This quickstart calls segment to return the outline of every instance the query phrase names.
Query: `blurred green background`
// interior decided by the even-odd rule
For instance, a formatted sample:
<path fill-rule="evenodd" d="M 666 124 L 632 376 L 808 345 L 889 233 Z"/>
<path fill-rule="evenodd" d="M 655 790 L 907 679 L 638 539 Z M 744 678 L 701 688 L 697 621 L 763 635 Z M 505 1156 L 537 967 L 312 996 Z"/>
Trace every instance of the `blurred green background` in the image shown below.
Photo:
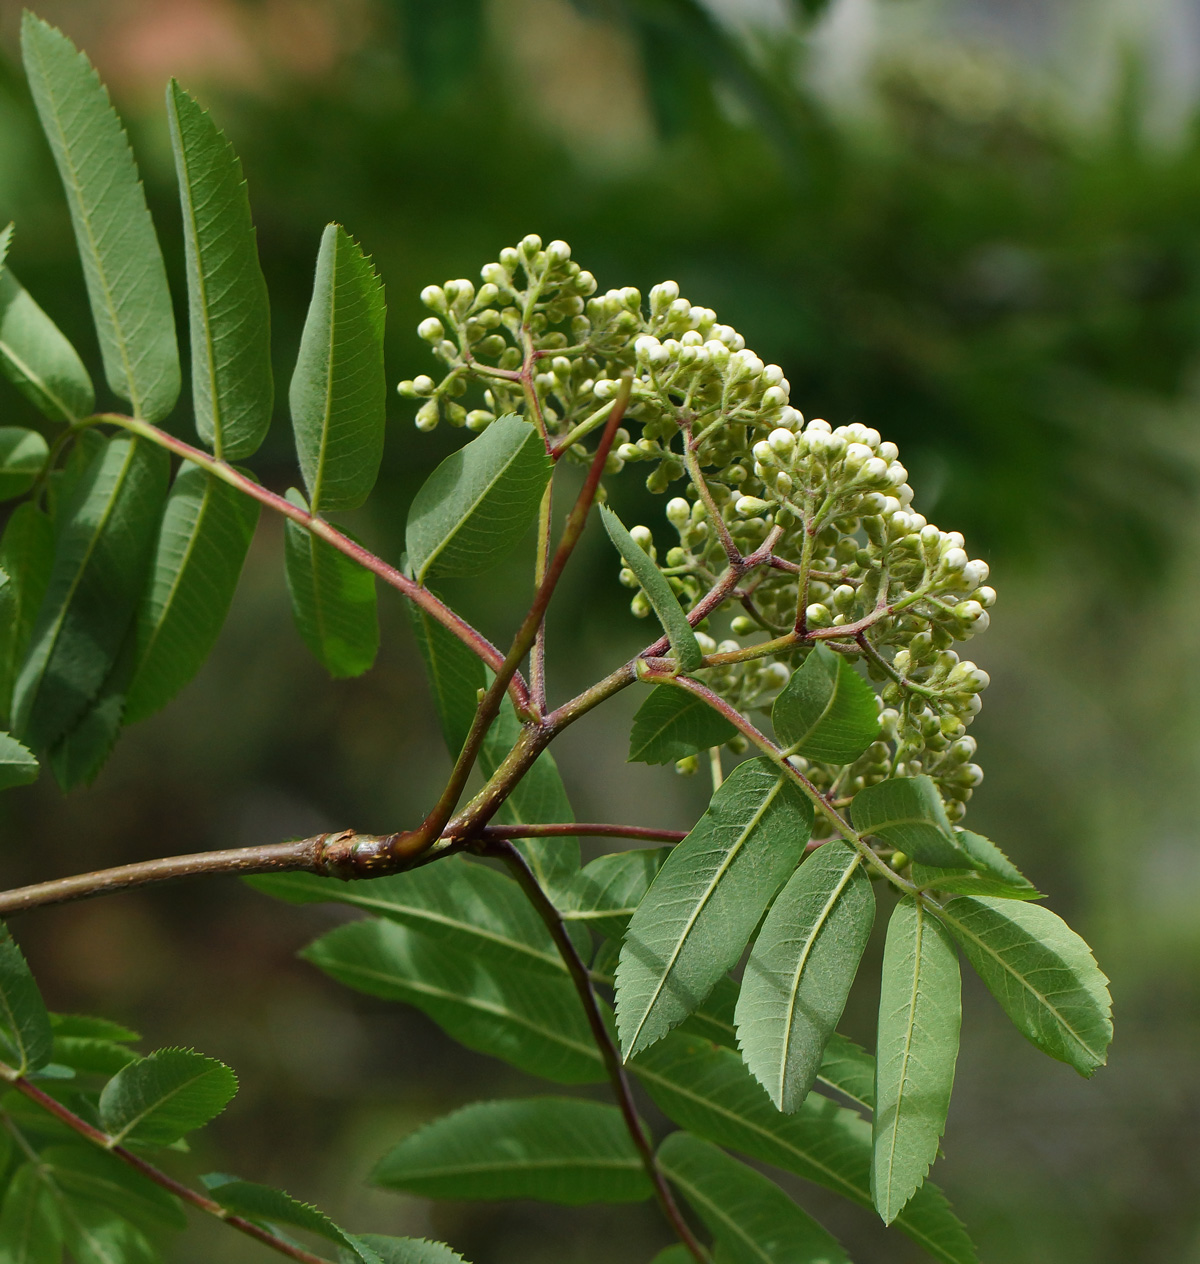
<path fill-rule="evenodd" d="M 922 510 L 988 560 L 1000 599 L 989 634 L 970 649 L 994 680 L 975 731 L 988 779 L 971 804 L 972 826 L 995 837 L 1091 943 L 1113 981 L 1118 1030 L 1109 1065 L 1088 1084 L 1027 1046 L 977 984 L 968 980 L 958 1085 L 937 1173 L 991 1264 L 1200 1264 L 1200 769 L 1199 568 L 1200 558 L 1200 9 L 1195 0 L 710 0 L 79 0 L 45 0 L 38 8 L 93 55 L 131 129 L 178 299 L 183 295 L 180 229 L 161 90 L 172 73 L 214 110 L 244 159 L 272 301 L 279 396 L 285 397 L 322 224 L 339 219 L 372 251 L 390 295 L 388 367 L 392 382 L 429 367 L 414 330 L 422 284 L 469 274 L 528 231 L 567 239 L 604 287 L 672 279 L 785 369 L 804 414 L 869 423 L 900 444 Z M 184 1169 L 232 1171 L 318 1202 L 352 1229 L 444 1236 L 478 1264 L 648 1260 L 666 1238 L 650 1207 L 571 1212 L 532 1205 L 430 1205 L 365 1189 L 368 1166 L 403 1131 L 459 1103 L 543 1087 L 452 1044 L 420 1015 L 341 991 L 292 956 L 332 914 L 277 905 L 232 882 L 214 881 L 26 915 L 14 924 L 54 1008 L 98 1012 L 138 1026 L 152 1045 L 191 1044 L 234 1065 L 243 1090 Z M 263 520 L 227 629 L 202 675 L 162 715 L 131 729 L 94 787 L 63 800 L 48 783 L 7 794 L 0 806 L 0 868 L 5 886 L 160 854 L 271 841 L 328 828 L 395 829 L 416 821 L 447 769 L 402 609 L 383 594 L 384 651 L 365 678 L 331 685 L 305 653 L 288 613 L 278 522 Z M 65 207 L 15 59 L 19 5 L 0 4 L 0 219 L 17 221 L 12 266 L 94 365 L 98 362 Z M 579 816 L 687 827 L 703 808 L 703 785 L 622 761 L 633 697 L 622 697 L 565 735 L 560 760 Z M 645 642 L 606 546 L 589 537 L 570 567 L 550 636 L 552 689 L 565 696 Z M 386 557 L 398 557 L 407 503 L 419 482 L 462 435 L 414 431 L 411 406 L 391 395 L 392 430 L 378 493 L 352 524 Z M 796 1187 L 859 1261 L 908 1261 L 919 1253 L 854 1209 Z M 510 570 L 452 594 L 499 641 L 513 630 L 529 580 L 520 558 Z M 269 1258 L 217 1225 L 197 1223 L 171 1257 L 182 1264 Z M 283 407 L 255 466 L 273 488 L 295 481 Z M 628 516 L 663 522 L 632 468 L 612 489 Z M 871 1039 L 871 969 L 844 1025 Z M 16 392 L 3 390 L 4 421 L 29 420 Z"/>

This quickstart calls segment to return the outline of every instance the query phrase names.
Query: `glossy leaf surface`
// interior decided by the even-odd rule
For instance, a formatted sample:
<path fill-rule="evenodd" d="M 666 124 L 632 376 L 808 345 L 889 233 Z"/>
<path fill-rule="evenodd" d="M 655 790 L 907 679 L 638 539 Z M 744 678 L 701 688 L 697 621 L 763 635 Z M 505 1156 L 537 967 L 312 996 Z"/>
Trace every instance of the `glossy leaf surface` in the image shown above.
<path fill-rule="evenodd" d="M 0 501 L 8 500 L 24 494 L 31 486 L 44 465 L 48 456 L 48 447 L 45 440 L 38 432 L 19 427 L 0 426 Z"/>
<path fill-rule="evenodd" d="M 473 576 L 487 572 L 508 554 L 532 526 L 553 467 L 537 428 L 516 416 L 504 416 L 437 466 L 414 498 L 407 520 L 406 543 L 409 561 L 419 582 L 436 577 Z"/>
<path fill-rule="evenodd" d="M 772 720 L 780 743 L 804 757 L 837 765 L 852 763 L 879 737 L 878 707 L 873 689 L 843 656 L 818 643 L 791 677 L 773 705 Z"/>
<path fill-rule="evenodd" d="M 737 733 L 732 723 L 694 695 L 667 685 L 657 685 L 635 713 L 631 734 L 628 761 L 655 764 L 673 762 L 702 750 L 723 744 Z"/>

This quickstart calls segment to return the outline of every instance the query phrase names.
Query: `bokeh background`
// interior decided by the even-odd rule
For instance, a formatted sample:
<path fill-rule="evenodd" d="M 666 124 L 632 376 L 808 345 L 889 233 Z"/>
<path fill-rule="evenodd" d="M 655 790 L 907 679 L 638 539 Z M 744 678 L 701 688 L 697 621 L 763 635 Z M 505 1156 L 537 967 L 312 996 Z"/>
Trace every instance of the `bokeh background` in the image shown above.
<path fill-rule="evenodd" d="M 1200 641 L 1200 5 L 1194 0 L 216 0 L 42 0 L 38 8 L 92 54 L 130 126 L 178 299 L 184 294 L 179 218 L 161 92 L 173 74 L 214 110 L 244 159 L 272 301 L 279 396 L 284 399 L 323 223 L 343 221 L 373 254 L 389 290 L 388 369 L 392 382 L 428 368 L 415 328 L 421 285 L 468 274 L 529 231 L 567 239 L 604 287 L 672 278 L 787 372 L 798 408 L 838 423 L 862 419 L 899 443 L 922 510 L 988 560 L 1000 598 L 989 634 L 970 648 L 994 680 L 975 730 L 987 779 L 970 807 L 973 826 L 997 839 L 1092 944 L 1113 982 L 1118 1028 L 1109 1066 L 1088 1083 L 1028 1047 L 977 984 L 966 981 L 963 1049 L 939 1179 L 992 1264 L 1200 1264 Z M 228 880 L 27 914 L 14 924 L 54 1008 L 98 1012 L 138 1026 L 151 1045 L 190 1044 L 235 1066 L 243 1091 L 180 1171 L 229 1170 L 318 1202 L 352 1229 L 443 1236 L 478 1264 L 648 1260 L 666 1237 L 648 1206 L 568 1213 L 535 1205 L 431 1204 L 365 1189 L 369 1163 L 412 1125 L 481 1096 L 541 1090 L 511 1070 L 455 1047 L 419 1014 L 349 994 L 293 958 L 333 914 L 277 905 Z M 7 794 L 0 805 L 0 873 L 6 886 L 153 855 L 270 841 L 332 827 L 389 830 L 415 822 L 447 768 L 400 603 L 383 594 L 384 650 L 366 677 L 332 685 L 307 656 L 289 618 L 278 522 L 264 519 L 218 651 L 194 683 L 161 715 L 130 730 L 94 787 L 62 799 L 48 783 Z M 64 203 L 18 67 L 19 4 L 0 2 L 0 222 L 17 221 L 12 266 L 94 365 L 98 359 Z M 560 761 L 579 816 L 687 827 L 703 807 L 704 786 L 621 760 L 633 698 L 621 698 L 564 736 Z M 591 538 L 573 561 L 551 630 L 551 688 L 565 695 L 644 643 L 607 549 Z M 409 405 L 391 393 L 389 446 L 377 495 L 352 524 L 385 556 L 397 557 L 410 495 L 461 434 L 418 435 Z M 919 1253 L 854 1209 L 795 1186 L 860 1261 L 907 1262 Z M 522 562 L 452 594 L 498 640 L 513 630 L 529 583 Z M 198 1222 L 170 1257 L 181 1264 L 270 1258 L 218 1226 Z M 274 488 L 295 481 L 285 412 L 255 466 Z M 633 467 L 612 489 L 629 518 L 661 522 Z M 845 1029 L 871 1040 L 870 966 Z M 3 390 L 4 421 L 28 419 L 16 392 Z"/>

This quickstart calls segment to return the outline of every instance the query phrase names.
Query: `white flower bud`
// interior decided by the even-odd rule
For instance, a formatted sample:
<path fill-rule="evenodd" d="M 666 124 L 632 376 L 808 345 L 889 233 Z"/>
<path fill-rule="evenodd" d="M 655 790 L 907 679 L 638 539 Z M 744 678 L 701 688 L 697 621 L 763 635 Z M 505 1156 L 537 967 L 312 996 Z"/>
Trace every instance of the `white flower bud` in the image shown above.
<path fill-rule="evenodd" d="M 436 317 L 432 316 L 421 321 L 417 328 L 418 337 L 430 343 L 440 342 L 444 336 L 444 328 L 442 322 Z"/>
<path fill-rule="evenodd" d="M 590 295 L 595 292 L 597 285 L 594 275 L 590 272 L 585 270 L 580 272 L 575 279 L 575 287 L 578 292 L 584 295 Z"/>
<path fill-rule="evenodd" d="M 889 480 L 894 486 L 898 487 L 906 484 L 908 473 L 905 467 L 897 461 L 892 461 L 887 467 L 887 476 Z"/>
<path fill-rule="evenodd" d="M 682 346 L 696 348 L 703 346 L 704 339 L 697 330 L 688 330 L 681 335 L 680 340 Z"/>
<path fill-rule="evenodd" d="M 630 529 L 629 534 L 636 544 L 648 552 L 653 546 L 653 537 L 651 531 L 645 525 L 636 525 Z"/>
<path fill-rule="evenodd" d="M 959 603 L 954 609 L 955 617 L 967 623 L 975 623 L 984 613 L 982 605 L 974 600 L 968 600 Z"/>
<path fill-rule="evenodd" d="M 912 487 L 906 483 L 904 483 L 896 489 L 896 495 L 904 506 L 909 506 L 912 502 L 914 494 Z"/>
<path fill-rule="evenodd" d="M 437 402 L 431 399 L 419 409 L 415 418 L 415 424 L 418 429 L 424 432 L 432 431 L 437 426 L 439 419 L 439 412 Z"/>
<path fill-rule="evenodd" d="M 448 309 L 446 292 L 441 287 L 434 285 L 429 285 L 422 289 L 420 296 L 422 303 L 434 311 L 445 314 Z"/>
<path fill-rule="evenodd" d="M 707 656 L 716 652 L 717 644 L 713 638 L 704 632 L 697 631 L 695 634 L 696 640 L 702 653 Z"/>
<path fill-rule="evenodd" d="M 948 571 L 960 571 L 967 565 L 968 559 L 964 550 L 960 547 L 951 547 L 942 555 L 942 567 Z"/>
<path fill-rule="evenodd" d="M 996 600 L 996 593 L 994 589 L 990 587 L 985 586 L 980 588 L 973 594 L 973 598 L 978 601 L 986 609 L 994 605 Z"/>
<path fill-rule="evenodd" d="M 872 452 L 870 448 L 860 442 L 851 442 L 847 447 L 844 458 L 845 467 L 849 470 L 855 470 L 859 468 L 872 458 Z"/>
<path fill-rule="evenodd" d="M 656 308 L 663 305 L 671 303 L 679 297 L 679 285 L 674 281 L 668 280 L 655 285 L 650 292 L 651 305 Z"/>
<path fill-rule="evenodd" d="M 778 409 L 787 403 L 787 394 L 779 386 L 772 386 L 765 391 L 761 399 L 761 407 L 765 410 Z"/>
<path fill-rule="evenodd" d="M 410 399 L 418 397 L 419 393 L 415 388 L 415 384 L 413 380 L 402 380 L 396 385 L 397 392 L 401 397 Z"/>
<path fill-rule="evenodd" d="M 571 257 L 571 247 L 564 240 L 554 240 L 546 248 L 547 257 L 550 262 L 560 265 L 567 262 Z"/>
<path fill-rule="evenodd" d="M 742 496 L 737 501 L 735 505 L 736 512 L 744 517 L 757 516 L 767 512 L 771 507 L 769 502 L 753 496 Z"/>
<path fill-rule="evenodd" d="M 640 460 L 643 454 L 637 446 L 631 443 L 622 443 L 617 449 L 617 454 L 624 462 L 628 462 Z"/>
<path fill-rule="evenodd" d="M 963 569 L 964 584 L 969 589 L 974 589 L 978 587 L 988 578 L 989 570 L 988 565 L 980 559 L 973 559 Z"/>
<path fill-rule="evenodd" d="M 763 672 L 763 682 L 764 688 L 772 689 L 781 688 L 787 683 L 790 674 L 787 667 L 783 663 L 777 662 L 771 662 Z"/>
<path fill-rule="evenodd" d="M 735 617 L 731 620 L 731 630 L 738 636 L 748 636 L 752 634 L 757 630 L 758 626 L 753 620 L 743 614 Z"/>
<path fill-rule="evenodd" d="M 742 648 L 737 641 L 730 639 L 726 639 L 718 643 L 716 652 L 723 654 L 737 653 Z"/>
<path fill-rule="evenodd" d="M 476 297 L 476 306 L 482 308 L 489 307 L 497 298 L 499 294 L 499 287 L 494 283 L 490 282 L 481 286 Z"/>
<path fill-rule="evenodd" d="M 756 461 L 765 466 L 772 466 L 776 464 L 776 452 L 768 440 L 760 440 L 753 445 L 752 452 Z"/>
<path fill-rule="evenodd" d="M 518 249 L 522 254 L 528 257 L 534 255 L 542 249 L 542 239 L 537 234 L 529 234 L 523 238 L 519 244 Z"/>
<path fill-rule="evenodd" d="M 619 291 L 621 302 L 629 311 L 635 311 L 640 307 L 641 301 L 641 296 L 640 292 L 636 287 L 628 286 Z"/>
<path fill-rule="evenodd" d="M 833 620 L 828 608 L 823 603 L 815 603 L 807 606 L 806 611 L 806 622 L 809 627 L 822 627 L 829 626 Z"/>
<path fill-rule="evenodd" d="M 782 471 L 775 477 L 774 484 L 775 491 L 780 495 L 785 496 L 789 495 L 793 488 L 793 481 L 790 475 L 786 471 Z"/>
<path fill-rule="evenodd" d="M 772 364 L 767 366 L 761 371 L 760 379 L 765 387 L 774 387 L 779 385 L 784 379 L 783 370 L 777 365 Z"/>
<path fill-rule="evenodd" d="M 467 413 L 465 421 L 466 427 L 472 431 L 478 433 L 486 429 L 495 419 L 494 414 L 487 410 L 475 409 Z"/>
<path fill-rule="evenodd" d="M 600 379 L 595 384 L 592 392 L 594 397 L 599 400 L 604 401 L 611 399 L 616 395 L 619 383 L 610 379 Z"/>
<path fill-rule="evenodd" d="M 928 524 L 920 530 L 921 543 L 926 546 L 932 546 L 941 542 L 941 533 L 935 524 Z"/>
<path fill-rule="evenodd" d="M 780 425 L 786 428 L 794 433 L 803 428 L 804 422 L 803 414 L 791 405 L 786 405 L 782 411 Z"/>
<path fill-rule="evenodd" d="M 881 458 L 872 457 L 862 466 L 862 476 L 872 482 L 879 482 L 887 476 L 888 467 Z"/>
<path fill-rule="evenodd" d="M 899 450 L 896 444 L 889 441 L 884 441 L 878 445 L 877 451 L 877 455 L 889 463 L 897 459 Z"/>
<path fill-rule="evenodd" d="M 668 502 L 665 513 L 668 519 L 674 526 L 681 527 L 690 521 L 691 505 L 684 497 L 675 497 Z"/>
<path fill-rule="evenodd" d="M 493 262 L 484 266 L 481 270 L 481 279 L 488 284 L 495 286 L 498 290 L 506 288 L 510 281 L 510 276 L 501 263 Z"/>
<path fill-rule="evenodd" d="M 853 606 L 856 596 L 856 589 L 849 585 L 840 585 L 832 592 L 832 600 L 836 609 L 841 613 L 845 613 Z"/>
<path fill-rule="evenodd" d="M 865 515 L 880 514 L 886 509 L 886 497 L 876 492 L 864 496 L 860 503 L 860 512 Z"/>
<path fill-rule="evenodd" d="M 831 428 L 828 422 L 823 419 L 817 419 L 809 420 L 805 429 L 806 433 L 810 435 L 820 432 L 827 435 L 831 432 Z"/>

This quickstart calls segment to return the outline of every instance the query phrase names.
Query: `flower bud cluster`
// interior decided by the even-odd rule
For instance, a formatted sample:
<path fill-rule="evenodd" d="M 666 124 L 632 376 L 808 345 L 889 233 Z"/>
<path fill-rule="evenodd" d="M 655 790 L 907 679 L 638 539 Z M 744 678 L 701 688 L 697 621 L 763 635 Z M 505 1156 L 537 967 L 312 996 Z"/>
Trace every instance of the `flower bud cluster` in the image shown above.
<path fill-rule="evenodd" d="M 441 419 L 479 431 L 504 412 L 537 413 L 549 436 L 571 436 L 568 457 L 587 459 L 583 438 L 602 423 L 625 375 L 632 377 L 630 400 L 605 470 L 611 474 L 634 462 L 650 465 L 646 485 L 658 493 L 683 479 L 665 510 L 679 541 L 659 560 L 651 531 L 643 525 L 631 533 L 659 565 L 684 607 L 694 604 L 727 570 L 731 548 L 746 556 L 770 543 L 770 563 L 748 574 L 723 610 L 732 636 L 706 652 L 752 652 L 756 640 L 795 637 L 782 651 L 709 668 L 701 673 L 714 690 L 744 711 L 765 710 L 817 638 L 862 663 L 880 688 L 881 738 L 848 769 L 805 764 L 809 777 L 841 798 L 887 776 L 927 774 L 939 785 L 951 819 L 959 819 L 981 774 L 966 729 L 978 711 L 988 676 L 951 649 L 987 628 L 994 599 L 985 562 L 969 559 L 961 534 L 942 531 L 918 512 L 897 447 L 868 426 L 805 419 L 790 403 L 790 386 L 778 365 L 765 364 L 711 309 L 691 304 L 669 280 L 651 288 L 646 306 L 633 286 L 598 293 L 595 278 L 572 259 L 569 245 L 530 235 L 483 268 L 479 287 L 464 279 L 426 288 L 421 297 L 432 313 L 417 329 L 445 368 L 439 381 L 425 374 L 399 384 L 400 395 L 421 401 L 415 424 L 429 430 Z M 622 568 L 620 581 L 635 590 L 630 608 L 642 618 L 652 609 L 633 572 Z M 468 408 L 470 388 L 481 392 L 481 406 Z"/>

